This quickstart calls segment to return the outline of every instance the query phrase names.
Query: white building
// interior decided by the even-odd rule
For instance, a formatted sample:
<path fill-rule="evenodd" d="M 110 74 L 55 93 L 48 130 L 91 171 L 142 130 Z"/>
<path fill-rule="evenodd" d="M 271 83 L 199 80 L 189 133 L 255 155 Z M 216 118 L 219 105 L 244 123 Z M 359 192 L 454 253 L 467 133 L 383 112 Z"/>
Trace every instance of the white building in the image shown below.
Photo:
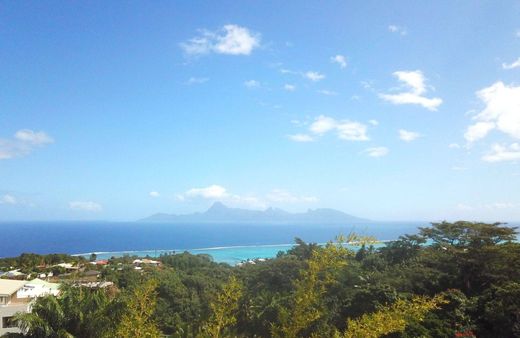
<path fill-rule="evenodd" d="M 42 296 L 51 294 L 55 296 L 59 294 L 59 284 L 55 283 L 49 283 L 39 279 L 35 279 L 31 281 L 23 281 L 0 279 L 0 336 L 8 333 L 21 332 L 12 320 L 13 316 L 17 313 L 30 311 L 30 305 L 33 299 Z"/>
<path fill-rule="evenodd" d="M 23 281 L 0 279 L 0 336 L 1 336 L 7 333 L 11 333 L 20 332 L 16 325 L 11 320 L 14 315 L 18 312 L 26 312 L 29 308 L 29 301 L 25 299 L 18 299 L 17 293 L 28 281 Z"/>

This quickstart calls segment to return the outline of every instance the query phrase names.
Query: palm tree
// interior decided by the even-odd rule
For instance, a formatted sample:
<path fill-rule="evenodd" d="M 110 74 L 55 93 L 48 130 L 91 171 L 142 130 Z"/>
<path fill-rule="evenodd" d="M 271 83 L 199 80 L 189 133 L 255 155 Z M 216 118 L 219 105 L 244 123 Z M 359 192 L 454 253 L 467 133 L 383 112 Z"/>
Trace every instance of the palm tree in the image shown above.
<path fill-rule="evenodd" d="M 107 334 L 110 329 L 116 324 L 109 318 L 118 313 L 118 302 L 112 302 L 111 299 L 104 290 L 93 290 L 65 285 L 62 289 L 60 297 L 56 297 L 49 295 L 37 299 L 31 307 L 31 313 L 19 313 L 15 318 L 23 333 L 17 336 L 25 337 L 40 338 L 46 337 L 55 338 L 77 337 L 75 338 L 101 337 Z"/>

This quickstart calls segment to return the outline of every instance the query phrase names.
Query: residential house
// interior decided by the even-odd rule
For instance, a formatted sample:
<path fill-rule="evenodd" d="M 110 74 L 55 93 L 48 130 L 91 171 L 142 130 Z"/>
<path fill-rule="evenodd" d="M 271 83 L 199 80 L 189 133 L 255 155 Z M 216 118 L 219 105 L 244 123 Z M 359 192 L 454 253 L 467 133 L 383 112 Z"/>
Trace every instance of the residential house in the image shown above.
<path fill-rule="evenodd" d="M 29 281 L 20 281 L 16 280 L 0 279 L 0 336 L 1 336 L 7 333 L 16 333 L 20 331 L 12 319 L 17 312 L 26 312 L 30 311 L 31 302 L 38 297 L 50 294 L 55 296 L 59 294 L 59 284 L 46 282 L 40 279 L 36 279 Z"/>

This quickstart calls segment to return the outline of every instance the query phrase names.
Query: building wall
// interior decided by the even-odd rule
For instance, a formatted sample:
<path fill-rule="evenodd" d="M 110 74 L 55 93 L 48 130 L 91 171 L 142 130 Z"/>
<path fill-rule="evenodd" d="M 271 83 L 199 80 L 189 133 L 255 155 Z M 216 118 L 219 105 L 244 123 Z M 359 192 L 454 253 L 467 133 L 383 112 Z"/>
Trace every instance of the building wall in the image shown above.
<path fill-rule="evenodd" d="M 0 336 L 1 336 L 7 333 L 19 333 L 20 331 L 17 327 L 9 328 L 4 328 L 3 326 L 4 322 L 4 318 L 14 316 L 16 313 L 21 312 L 27 312 L 29 307 L 29 303 L 23 303 L 21 304 L 12 304 L 8 305 L 0 306 Z"/>

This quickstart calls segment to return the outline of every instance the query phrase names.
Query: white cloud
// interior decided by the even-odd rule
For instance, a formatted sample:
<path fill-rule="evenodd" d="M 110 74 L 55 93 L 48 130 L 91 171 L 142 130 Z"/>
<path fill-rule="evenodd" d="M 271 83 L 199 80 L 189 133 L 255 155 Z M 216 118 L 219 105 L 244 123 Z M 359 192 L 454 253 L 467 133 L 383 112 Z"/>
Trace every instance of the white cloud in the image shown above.
<path fill-rule="evenodd" d="M 73 210 L 82 211 L 94 212 L 98 212 L 102 210 L 102 206 L 98 203 L 91 201 L 71 201 L 73 202 L 69 202 L 69 208 Z"/>
<path fill-rule="evenodd" d="M 520 139 L 520 86 L 517 87 L 504 85 L 504 82 L 499 81 L 489 87 L 482 89 L 476 93 L 479 99 L 485 104 L 485 109 L 472 118 L 477 122 L 469 126 L 464 136 L 469 143 L 484 138 L 491 130 L 496 129 L 515 138 Z"/>
<path fill-rule="evenodd" d="M 347 60 L 345 56 L 341 55 L 336 55 L 330 58 L 331 62 L 336 63 L 340 66 L 341 69 L 346 68 L 347 64 Z"/>
<path fill-rule="evenodd" d="M 335 131 L 338 138 L 345 140 L 356 141 L 366 141 L 370 139 L 367 135 L 367 126 L 359 122 L 352 121 L 346 120 L 337 120 L 333 118 L 321 115 L 316 118 L 314 122 L 310 124 L 309 131 L 314 134 L 322 135 L 331 131 Z"/>
<path fill-rule="evenodd" d="M 520 38 L 520 29 L 516 31 L 516 35 L 519 39 Z"/>
<path fill-rule="evenodd" d="M 43 146 L 51 143 L 55 141 L 43 131 L 35 132 L 26 128 L 21 130 L 17 131 L 12 139 L 0 139 L 0 160 L 11 159 L 17 157 L 25 156 L 31 152 L 34 148 Z"/>
<path fill-rule="evenodd" d="M 300 203 L 313 203 L 318 201 L 318 198 L 313 196 L 301 196 L 295 195 L 285 190 L 281 189 L 274 189 L 269 193 L 268 193 L 266 197 L 268 201 L 278 203 L 289 203 L 293 204 Z"/>
<path fill-rule="evenodd" d="M 321 115 L 311 124 L 310 129 L 310 131 L 316 134 L 322 134 L 327 132 L 336 128 L 337 124 L 336 120 L 330 117 L 329 117 Z"/>
<path fill-rule="evenodd" d="M 44 132 L 35 132 L 31 130 L 27 129 L 22 129 L 24 130 L 20 130 L 15 133 L 15 138 L 22 142 L 34 145 L 41 145 L 51 143 L 53 142 L 53 139 Z"/>
<path fill-rule="evenodd" d="M 502 64 L 503 69 L 512 69 L 519 68 L 520 66 L 520 56 L 517 60 L 509 64 L 505 63 Z"/>
<path fill-rule="evenodd" d="M 284 86 L 284 90 L 289 91 L 295 91 L 296 89 L 297 88 L 293 85 L 289 84 L 285 84 Z"/>
<path fill-rule="evenodd" d="M 228 196 L 228 194 L 225 188 L 221 186 L 217 185 L 212 185 L 207 187 L 201 188 L 193 188 L 187 191 L 185 194 L 188 197 L 200 197 L 208 199 L 217 199 L 222 198 Z"/>
<path fill-rule="evenodd" d="M 324 95 L 329 96 L 334 96 L 338 95 L 338 93 L 334 91 L 326 90 L 318 90 L 317 92 Z"/>
<path fill-rule="evenodd" d="M 407 35 L 407 31 L 406 28 L 400 26 L 394 25 L 389 25 L 388 28 L 389 31 L 393 33 L 396 33 L 402 35 L 402 36 Z"/>
<path fill-rule="evenodd" d="M 258 81 L 254 80 L 249 80 L 244 82 L 244 86 L 246 86 L 248 88 L 255 88 L 260 86 L 260 83 Z"/>
<path fill-rule="evenodd" d="M 290 69 L 281 68 L 280 71 L 283 74 L 300 75 L 304 75 L 301 73 L 296 71 L 288 70 Z"/>
<path fill-rule="evenodd" d="M 400 129 L 399 132 L 399 138 L 404 141 L 406 142 L 410 142 L 415 140 L 421 136 L 420 133 L 415 132 L 411 131 L 403 130 L 405 129 Z"/>
<path fill-rule="evenodd" d="M 452 143 L 447 146 L 451 149 L 458 149 L 462 147 L 457 143 Z"/>
<path fill-rule="evenodd" d="M 397 94 L 378 94 L 381 98 L 394 104 L 418 104 L 429 110 L 435 111 L 443 102 L 441 98 L 428 98 L 422 95 L 427 93 L 427 89 L 425 83 L 426 79 L 421 71 L 418 70 L 414 71 L 399 71 L 392 73 L 405 87 L 408 90 Z"/>
<path fill-rule="evenodd" d="M 13 196 L 9 194 L 5 194 L 2 196 L 0 196 L 0 204 L 5 204 L 14 205 L 18 203 L 18 200 Z"/>
<path fill-rule="evenodd" d="M 374 126 L 380 125 L 379 124 L 379 122 L 377 120 L 373 119 L 372 119 L 368 121 L 368 123 Z"/>
<path fill-rule="evenodd" d="M 371 157 L 381 157 L 385 156 L 389 153 L 389 149 L 385 147 L 371 147 L 373 148 L 368 148 L 366 149 L 362 152 Z"/>
<path fill-rule="evenodd" d="M 496 144 L 493 145 L 490 152 L 482 157 L 482 161 L 483 160 L 487 162 L 492 162 L 513 161 L 520 160 L 520 144 L 516 143 L 512 143 L 511 145 L 507 146 Z"/>
<path fill-rule="evenodd" d="M 338 131 L 338 137 L 341 139 L 355 141 L 365 141 L 370 140 L 366 134 L 367 128 L 365 125 L 358 122 L 343 121 L 339 123 L 336 127 Z"/>
<path fill-rule="evenodd" d="M 478 122 L 468 127 L 464 135 L 465 139 L 469 142 L 473 142 L 480 139 L 485 137 L 489 132 L 495 128 L 495 123 L 491 122 Z"/>
<path fill-rule="evenodd" d="M 269 193 L 264 196 L 246 195 L 241 195 L 229 193 L 225 188 L 219 185 L 212 185 L 204 188 L 194 188 L 187 191 L 183 194 L 177 195 L 177 200 L 182 201 L 192 198 L 202 198 L 212 200 L 218 200 L 230 206 L 239 207 L 266 208 L 271 203 L 312 203 L 317 201 L 318 199 L 312 196 L 298 196 L 281 189 L 274 189 Z"/>
<path fill-rule="evenodd" d="M 304 77 L 305 77 L 310 80 L 316 82 L 324 79 L 325 77 L 325 75 L 318 72 L 313 71 L 309 71 L 305 73 L 304 72 Z"/>
<path fill-rule="evenodd" d="M 289 139 L 296 142 L 310 142 L 314 141 L 314 138 L 311 136 L 307 134 L 291 134 L 293 135 L 288 135 Z"/>
<path fill-rule="evenodd" d="M 208 79 L 210 78 L 202 77 L 190 77 L 187 82 L 187 84 L 191 85 L 198 84 L 202 84 L 210 80 Z"/>
<path fill-rule="evenodd" d="M 453 166 L 451 169 L 455 171 L 464 171 L 468 169 L 467 167 L 457 166 Z"/>
<path fill-rule="evenodd" d="M 200 55 L 212 53 L 232 55 L 250 55 L 252 51 L 260 45 L 261 36 L 257 33 L 253 33 L 247 28 L 231 24 L 223 26 L 220 30 L 214 32 L 205 30 L 200 31 L 200 35 L 180 44 L 185 53 L 189 55 Z"/>
<path fill-rule="evenodd" d="M 149 191 L 149 196 L 153 198 L 156 198 L 160 196 L 160 193 L 156 191 L 151 191 L 150 193 Z"/>

